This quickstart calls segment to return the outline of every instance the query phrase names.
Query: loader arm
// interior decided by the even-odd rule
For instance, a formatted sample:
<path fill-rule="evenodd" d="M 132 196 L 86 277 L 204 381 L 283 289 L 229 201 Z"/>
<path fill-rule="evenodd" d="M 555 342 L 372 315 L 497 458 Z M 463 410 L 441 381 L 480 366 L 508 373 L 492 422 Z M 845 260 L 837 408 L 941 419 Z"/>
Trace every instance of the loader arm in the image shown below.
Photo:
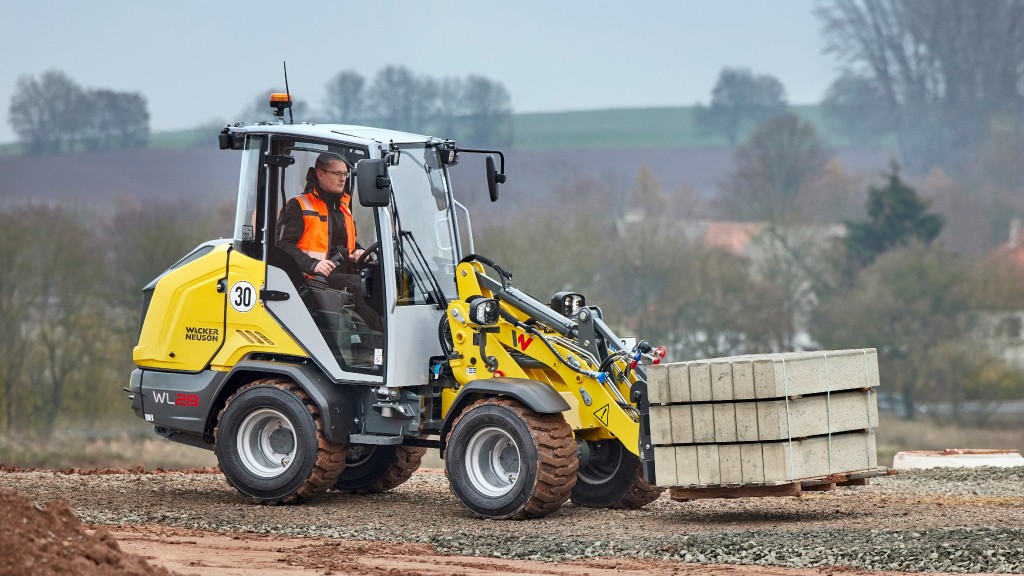
<path fill-rule="evenodd" d="M 454 353 L 449 363 L 454 377 L 460 388 L 474 382 L 504 377 L 530 380 L 547 384 L 566 400 L 569 408 L 563 415 L 578 438 L 593 441 L 616 439 L 634 455 L 640 455 L 640 413 L 636 404 L 630 401 L 631 387 L 642 377 L 642 373 L 628 368 L 626 359 L 617 346 L 609 346 L 611 331 L 601 322 L 594 334 L 607 333 L 597 337 L 597 341 L 579 339 L 581 321 L 566 317 L 515 288 L 488 276 L 480 262 L 471 260 L 459 264 L 456 273 L 459 299 L 449 304 L 448 313 Z M 470 303 L 477 298 L 496 298 L 501 308 L 497 323 L 485 327 L 470 321 Z M 459 389 L 446 390 L 442 398 L 442 411 L 447 416 Z M 582 309 L 581 315 L 588 319 L 596 313 L 590 309 Z"/>

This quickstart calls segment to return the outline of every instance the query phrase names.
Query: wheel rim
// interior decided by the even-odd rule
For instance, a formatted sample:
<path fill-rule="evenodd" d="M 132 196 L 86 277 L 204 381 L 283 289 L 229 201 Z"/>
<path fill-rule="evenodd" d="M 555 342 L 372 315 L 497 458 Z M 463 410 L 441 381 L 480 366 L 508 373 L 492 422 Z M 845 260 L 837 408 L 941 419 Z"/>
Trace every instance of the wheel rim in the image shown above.
<path fill-rule="evenodd" d="M 251 473 L 262 478 L 275 478 L 286 472 L 296 459 L 298 452 L 294 425 L 279 411 L 269 408 L 264 408 L 250 413 L 244 420 L 238 430 L 237 441 L 241 463 Z"/>
<path fill-rule="evenodd" d="M 612 441 L 590 442 L 590 458 L 588 464 L 578 471 L 578 477 L 591 485 L 604 483 L 616 477 L 623 463 L 623 448 L 620 443 Z"/>
<path fill-rule="evenodd" d="M 466 459 L 468 480 L 474 489 L 480 493 L 492 498 L 504 496 L 512 491 L 520 474 L 520 454 L 518 446 L 508 433 L 496 427 L 489 427 L 477 431 L 467 443 Z"/>

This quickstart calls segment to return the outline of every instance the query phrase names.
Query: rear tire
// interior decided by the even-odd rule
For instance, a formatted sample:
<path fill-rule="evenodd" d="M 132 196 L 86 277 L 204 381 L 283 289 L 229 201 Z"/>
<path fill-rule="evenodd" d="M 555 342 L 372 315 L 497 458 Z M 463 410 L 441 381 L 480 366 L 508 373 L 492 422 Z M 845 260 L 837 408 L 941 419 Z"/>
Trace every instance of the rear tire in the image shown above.
<path fill-rule="evenodd" d="M 266 378 L 243 386 L 230 397 L 218 416 L 218 422 L 214 431 L 215 451 L 221 468 L 229 483 L 243 494 L 262 504 L 281 504 L 294 503 L 321 493 L 333 484 L 344 469 L 347 445 L 330 443 L 325 437 L 319 411 L 307 394 L 290 379 Z"/>
<path fill-rule="evenodd" d="M 381 493 L 392 489 L 406 482 L 419 467 L 426 448 L 418 447 L 386 445 L 358 445 L 349 445 L 350 450 L 346 459 L 346 467 L 333 486 L 334 490 L 350 493 L 363 494 Z"/>
<path fill-rule="evenodd" d="M 643 479 L 639 458 L 628 451 L 616 439 L 589 443 L 590 458 L 586 466 L 580 468 L 577 477 L 577 481 L 571 495 L 572 502 L 577 505 L 589 507 L 629 509 L 638 509 L 658 498 L 665 489 L 652 486 Z"/>
<path fill-rule="evenodd" d="M 446 471 L 452 491 L 464 506 L 478 516 L 496 519 L 520 519 L 545 516 L 559 509 L 568 498 L 576 479 L 578 460 L 572 430 L 560 414 L 538 414 L 514 399 L 494 397 L 480 400 L 470 405 L 457 417 L 447 438 Z"/>

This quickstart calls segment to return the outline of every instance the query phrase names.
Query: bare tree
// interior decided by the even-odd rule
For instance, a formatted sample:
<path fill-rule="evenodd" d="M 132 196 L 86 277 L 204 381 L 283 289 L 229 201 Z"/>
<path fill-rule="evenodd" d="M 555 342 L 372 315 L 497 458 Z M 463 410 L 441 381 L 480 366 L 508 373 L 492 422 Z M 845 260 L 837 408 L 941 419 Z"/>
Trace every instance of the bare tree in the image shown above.
<path fill-rule="evenodd" d="M 1021 92 L 1024 81 L 1024 36 L 1020 31 L 1024 18 L 1024 3 L 1013 0 L 994 0 L 983 2 L 962 2 L 955 0 L 832 0 L 815 11 L 825 28 L 829 51 L 841 59 L 851 70 L 868 75 L 881 88 L 885 103 L 893 115 L 904 162 L 913 169 L 923 172 L 933 165 L 958 167 L 978 145 L 991 120 L 1008 117 L 1018 130 L 1024 117 L 1024 99 Z"/>
<path fill-rule="evenodd" d="M 392 65 L 382 69 L 377 73 L 369 90 L 369 99 L 377 105 L 371 113 L 383 127 L 400 130 L 415 131 L 419 129 L 419 121 L 425 108 L 433 107 L 433 102 L 423 97 L 422 83 L 408 68 Z"/>
<path fill-rule="evenodd" d="M 735 146 L 745 126 L 755 125 L 766 119 L 784 112 L 786 108 L 786 98 L 784 86 L 775 78 L 769 75 L 755 75 L 750 69 L 723 68 L 713 89 L 710 108 L 698 108 L 698 123 L 706 132 L 721 134 L 727 138 L 730 146 Z"/>
<path fill-rule="evenodd" d="M 729 173 L 721 187 L 718 201 L 720 214 L 729 218 L 742 220 L 779 222 L 799 212 L 798 198 L 820 175 L 830 157 L 812 126 L 794 115 L 789 114 L 766 120 L 734 153 L 734 170 Z"/>
<path fill-rule="evenodd" d="M 436 87 L 436 98 L 434 110 L 431 115 L 433 128 L 437 133 L 446 137 L 453 138 L 459 135 L 462 121 L 466 114 L 466 103 L 465 96 L 466 82 L 460 78 L 454 77 L 446 77 L 438 81 Z"/>
<path fill-rule="evenodd" d="M 0 267 L 4 272 L 0 276 L 0 350 L 5 351 L 0 357 L 0 420 L 4 432 L 9 433 L 13 430 L 25 396 L 29 392 L 24 372 L 25 363 L 33 340 L 31 332 L 31 316 L 38 302 L 38 292 L 35 288 L 34 281 L 42 264 L 34 249 L 32 238 L 31 208 L 0 214 Z"/>
<path fill-rule="evenodd" d="M 883 91 L 874 79 L 849 72 L 845 72 L 831 84 L 822 102 L 823 112 L 832 125 L 845 135 L 850 143 L 861 146 L 877 143 L 882 136 L 892 131 L 891 115 L 885 102 Z"/>
<path fill-rule="evenodd" d="M 87 119 L 83 103 L 85 99 L 83 91 L 71 78 L 61 71 L 51 70 L 43 73 L 38 80 L 28 76 L 18 78 L 8 111 L 10 124 L 18 135 L 27 154 L 57 153 L 73 148 L 75 139 Z"/>
<path fill-rule="evenodd" d="M 503 84 L 478 75 L 471 75 L 466 78 L 463 99 L 465 108 L 469 121 L 468 141 L 473 145 L 486 146 L 500 146 L 509 144 L 511 140 L 511 99 L 508 91 Z"/>
<path fill-rule="evenodd" d="M 357 124 L 362 122 L 366 103 L 366 79 L 360 74 L 353 70 L 345 70 L 338 73 L 328 81 L 326 89 L 327 94 L 324 101 L 325 117 L 327 121 L 340 123 Z"/>
<path fill-rule="evenodd" d="M 36 281 L 40 301 L 33 320 L 36 333 L 37 374 L 35 378 L 42 401 L 39 405 L 37 421 L 43 434 L 47 435 L 55 429 L 56 420 L 65 410 L 70 399 L 76 398 L 75 391 L 92 381 L 107 332 L 102 328 L 107 325 L 106 310 L 99 298 L 106 274 L 97 234 L 77 220 L 73 210 L 38 207 L 35 212 L 40 236 L 35 244 L 35 257 L 46 263 Z"/>
<path fill-rule="evenodd" d="M 150 119 L 146 98 L 139 93 L 129 93 L 101 89 L 86 91 L 85 100 L 89 110 L 81 139 L 85 147 L 92 150 L 126 149 L 145 146 L 148 141 Z"/>

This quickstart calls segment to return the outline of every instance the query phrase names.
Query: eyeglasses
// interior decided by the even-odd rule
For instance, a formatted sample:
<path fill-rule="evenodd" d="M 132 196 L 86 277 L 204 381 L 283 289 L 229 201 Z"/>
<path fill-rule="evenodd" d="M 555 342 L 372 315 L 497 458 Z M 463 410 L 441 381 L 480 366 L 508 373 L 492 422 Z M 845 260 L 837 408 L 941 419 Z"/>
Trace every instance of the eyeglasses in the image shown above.
<path fill-rule="evenodd" d="M 334 175 L 334 176 L 343 180 L 347 180 L 350 175 L 348 171 L 333 171 L 321 169 L 324 172 L 328 174 Z"/>

